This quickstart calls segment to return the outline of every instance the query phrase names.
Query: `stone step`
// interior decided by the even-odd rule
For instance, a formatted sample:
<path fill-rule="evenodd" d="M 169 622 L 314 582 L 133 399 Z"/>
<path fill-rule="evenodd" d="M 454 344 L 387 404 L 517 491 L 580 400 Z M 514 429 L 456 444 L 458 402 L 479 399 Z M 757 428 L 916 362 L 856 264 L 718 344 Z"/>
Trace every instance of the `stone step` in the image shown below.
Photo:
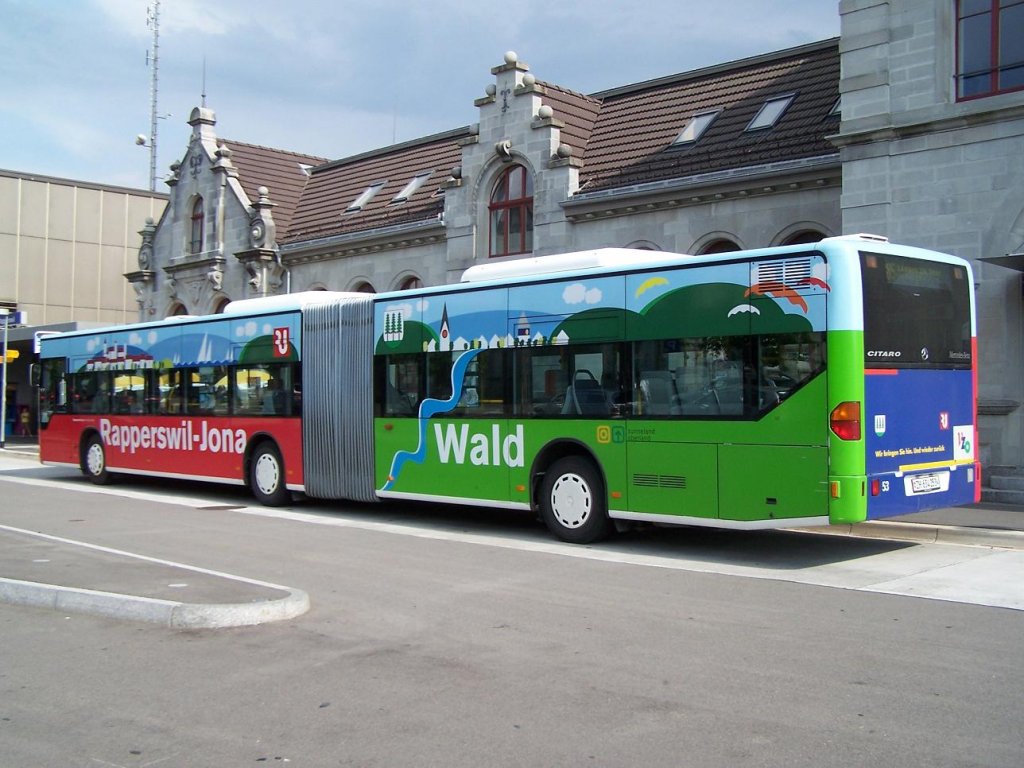
<path fill-rule="evenodd" d="M 983 487 L 982 492 L 982 502 L 1006 504 L 1024 506 L 1024 490 L 1003 490 Z"/>
<path fill-rule="evenodd" d="M 1024 468 L 1010 467 L 989 467 L 983 465 L 983 476 L 993 477 L 997 476 L 1004 477 L 1024 477 Z"/>
<path fill-rule="evenodd" d="M 1024 492 L 1024 475 L 990 475 L 988 478 L 990 487 L 994 490 L 1007 491 L 1020 491 Z"/>

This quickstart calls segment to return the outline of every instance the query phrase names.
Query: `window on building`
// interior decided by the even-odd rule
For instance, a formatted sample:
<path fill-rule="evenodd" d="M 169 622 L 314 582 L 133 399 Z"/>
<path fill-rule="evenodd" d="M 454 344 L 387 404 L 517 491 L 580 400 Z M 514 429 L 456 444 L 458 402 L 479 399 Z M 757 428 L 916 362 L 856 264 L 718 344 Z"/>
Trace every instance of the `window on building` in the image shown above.
<path fill-rule="evenodd" d="M 399 290 L 408 290 L 421 288 L 423 287 L 423 283 L 421 279 L 415 276 L 409 276 L 402 280 L 399 286 Z"/>
<path fill-rule="evenodd" d="M 203 252 L 204 231 L 204 212 L 203 199 L 199 196 L 193 203 L 191 215 L 191 228 L 189 253 L 194 255 Z"/>
<path fill-rule="evenodd" d="M 532 252 L 533 248 L 533 196 L 534 192 L 532 175 L 523 166 L 513 165 L 504 171 L 497 181 L 491 195 L 489 208 L 490 228 L 490 256 L 494 257 Z"/>
<path fill-rule="evenodd" d="M 375 182 L 366 188 L 346 209 L 346 213 L 361 211 L 386 184 L 386 180 Z"/>
<path fill-rule="evenodd" d="M 822 233 L 812 230 L 802 230 L 787 237 L 781 244 L 784 245 L 810 244 L 819 242 L 826 236 Z"/>
<path fill-rule="evenodd" d="M 741 250 L 740 246 L 730 240 L 723 238 L 719 238 L 708 243 L 699 250 L 698 255 L 717 254 L 737 251 Z"/>
<path fill-rule="evenodd" d="M 694 143 L 700 139 L 721 111 L 722 110 L 715 110 L 694 115 L 674 141 L 673 145 L 680 145 Z"/>
<path fill-rule="evenodd" d="M 779 120 L 795 98 L 796 94 L 790 94 L 772 98 L 765 102 L 751 121 L 746 127 L 745 131 L 751 131 L 773 127 Z"/>
<path fill-rule="evenodd" d="M 432 173 L 431 170 L 423 173 L 418 174 L 412 178 L 400 192 L 391 199 L 390 204 L 400 204 L 408 201 L 430 177 Z"/>
<path fill-rule="evenodd" d="M 991 95 L 1003 92 L 1024 89 L 1024 0 L 957 0 L 957 98 L 961 100 Z"/>
<path fill-rule="evenodd" d="M 372 284 L 366 281 L 362 281 L 353 289 L 355 292 L 362 293 L 375 294 L 376 291 Z"/>

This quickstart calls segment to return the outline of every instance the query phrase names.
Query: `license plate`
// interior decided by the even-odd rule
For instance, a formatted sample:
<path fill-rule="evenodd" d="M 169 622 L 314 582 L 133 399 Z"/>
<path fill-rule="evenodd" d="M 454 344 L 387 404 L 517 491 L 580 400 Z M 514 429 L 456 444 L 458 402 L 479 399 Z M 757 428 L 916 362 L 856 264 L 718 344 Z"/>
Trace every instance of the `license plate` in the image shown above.
<path fill-rule="evenodd" d="M 913 493 L 927 493 L 942 490 L 942 484 L 940 475 L 936 474 L 925 474 L 911 477 L 911 488 Z"/>

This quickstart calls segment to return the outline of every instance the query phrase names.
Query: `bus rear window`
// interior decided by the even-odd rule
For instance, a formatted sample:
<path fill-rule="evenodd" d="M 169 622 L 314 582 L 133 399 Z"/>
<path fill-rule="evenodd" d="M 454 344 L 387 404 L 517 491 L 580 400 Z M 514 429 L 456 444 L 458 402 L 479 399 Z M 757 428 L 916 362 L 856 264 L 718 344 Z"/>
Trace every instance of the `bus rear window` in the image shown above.
<path fill-rule="evenodd" d="M 864 252 L 860 254 L 862 267 L 866 366 L 874 368 L 898 367 L 909 368 L 969 368 L 971 364 L 970 282 L 967 270 L 959 265 Z"/>

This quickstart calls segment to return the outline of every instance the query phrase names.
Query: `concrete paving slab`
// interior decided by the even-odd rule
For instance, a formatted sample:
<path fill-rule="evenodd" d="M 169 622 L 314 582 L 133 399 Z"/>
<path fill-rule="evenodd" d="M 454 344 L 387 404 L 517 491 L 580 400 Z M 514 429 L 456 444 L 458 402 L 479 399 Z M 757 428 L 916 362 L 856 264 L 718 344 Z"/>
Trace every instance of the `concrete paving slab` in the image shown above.
<path fill-rule="evenodd" d="M 0 570 L 0 601 L 70 612 L 84 612 L 125 619 L 153 622 L 176 628 L 211 628 L 251 625 L 292 618 L 309 610 L 309 596 L 301 590 L 99 546 L 86 542 L 0 525 L 0 552 L 4 552 Z"/>

